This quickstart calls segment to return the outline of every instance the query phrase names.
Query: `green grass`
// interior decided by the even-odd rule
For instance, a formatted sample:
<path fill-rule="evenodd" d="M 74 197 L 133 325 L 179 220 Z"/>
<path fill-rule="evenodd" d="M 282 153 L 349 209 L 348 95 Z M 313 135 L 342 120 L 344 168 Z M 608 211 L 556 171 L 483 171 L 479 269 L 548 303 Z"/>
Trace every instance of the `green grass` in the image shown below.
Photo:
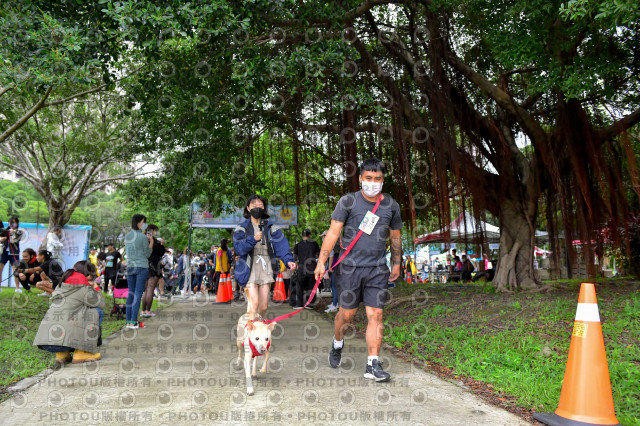
<path fill-rule="evenodd" d="M 51 366 L 55 358 L 55 354 L 35 348 L 32 343 L 41 321 L 49 306 L 49 298 L 37 297 L 41 290 L 33 289 L 31 294 L 21 293 L 15 294 L 14 289 L 4 287 L 0 293 L 0 401 L 6 398 L 6 394 L 1 389 L 24 378 L 34 375 Z M 102 326 L 104 339 L 125 325 L 125 320 L 116 320 L 110 316 L 111 309 L 113 305 L 111 296 L 107 296 L 107 305 Z M 152 310 L 156 310 L 158 301 L 154 300 Z"/>
<path fill-rule="evenodd" d="M 573 279 L 564 289 L 546 294 L 489 294 L 483 286 L 471 285 L 465 288 L 439 289 L 420 284 L 398 285 L 393 297 L 407 296 L 417 291 L 416 301 L 423 302 L 422 291 L 431 297 L 424 303 L 400 306 L 385 311 L 385 342 L 418 358 L 449 369 L 455 375 L 467 377 L 487 383 L 498 393 L 515 397 L 516 404 L 540 412 L 552 412 L 557 408 L 571 336 L 580 282 Z M 623 425 L 640 424 L 639 388 L 640 384 L 640 296 L 637 283 L 610 280 L 597 286 L 597 293 L 617 418 Z"/>

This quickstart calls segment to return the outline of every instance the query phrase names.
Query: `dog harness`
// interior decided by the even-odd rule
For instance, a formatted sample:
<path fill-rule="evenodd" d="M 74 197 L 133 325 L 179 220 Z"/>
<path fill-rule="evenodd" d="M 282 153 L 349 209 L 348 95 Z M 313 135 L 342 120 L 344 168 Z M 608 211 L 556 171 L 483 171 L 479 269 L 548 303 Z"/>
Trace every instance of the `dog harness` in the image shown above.
<path fill-rule="evenodd" d="M 249 339 L 249 346 L 252 352 L 252 359 L 259 356 L 262 356 L 263 354 L 258 352 L 254 345 L 253 344 L 250 338 Z M 263 320 L 250 320 L 252 323 L 256 321 L 262 322 L 266 324 L 268 324 L 268 322 Z M 271 343 L 271 339 L 267 344 L 267 351 L 269 350 Z M 243 342 L 243 347 L 244 345 L 244 340 Z M 246 324 L 245 327 L 246 329 Z"/>

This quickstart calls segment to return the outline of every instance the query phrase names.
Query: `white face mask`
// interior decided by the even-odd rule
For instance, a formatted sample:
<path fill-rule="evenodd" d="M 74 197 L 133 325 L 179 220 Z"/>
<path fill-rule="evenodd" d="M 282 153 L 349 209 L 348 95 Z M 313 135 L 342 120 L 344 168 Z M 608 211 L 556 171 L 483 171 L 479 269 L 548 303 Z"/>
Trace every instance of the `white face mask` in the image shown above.
<path fill-rule="evenodd" d="M 367 196 L 370 197 L 374 197 L 378 195 L 382 190 L 383 183 L 369 182 L 362 181 L 361 184 L 363 193 Z"/>

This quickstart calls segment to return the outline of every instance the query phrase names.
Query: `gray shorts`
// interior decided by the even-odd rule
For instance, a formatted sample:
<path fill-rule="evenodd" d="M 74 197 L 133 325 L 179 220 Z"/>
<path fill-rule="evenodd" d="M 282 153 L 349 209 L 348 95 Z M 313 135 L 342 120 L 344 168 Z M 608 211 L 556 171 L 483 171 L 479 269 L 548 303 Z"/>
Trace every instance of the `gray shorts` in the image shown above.
<path fill-rule="evenodd" d="M 336 273 L 335 283 L 338 290 L 340 307 L 346 309 L 353 309 L 358 307 L 361 302 L 366 306 L 383 309 L 387 299 L 388 289 L 388 281 L 390 274 L 389 268 L 382 268 L 378 266 L 364 267 L 358 267 L 354 268 L 349 266 L 338 265 Z"/>

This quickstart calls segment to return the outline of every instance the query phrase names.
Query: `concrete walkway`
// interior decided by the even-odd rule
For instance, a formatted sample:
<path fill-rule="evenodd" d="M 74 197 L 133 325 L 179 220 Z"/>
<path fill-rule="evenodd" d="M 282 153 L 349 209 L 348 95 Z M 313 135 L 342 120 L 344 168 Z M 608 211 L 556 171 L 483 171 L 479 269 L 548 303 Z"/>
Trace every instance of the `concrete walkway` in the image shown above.
<path fill-rule="evenodd" d="M 107 339 L 101 350 L 102 362 L 81 365 L 68 365 L 44 378 L 0 405 L 0 424 L 135 424 L 145 422 L 153 424 L 262 424 L 277 425 L 308 424 L 327 425 L 344 424 L 471 425 L 475 424 L 508 425 L 527 424 L 518 417 L 488 404 L 461 388 L 425 372 L 383 350 L 381 359 L 393 380 L 388 383 L 375 383 L 363 378 L 367 353 L 364 339 L 356 336 L 346 338 L 341 369 L 331 369 L 328 364 L 328 350 L 333 334 L 333 324 L 320 314 L 306 310 L 275 328 L 268 372 L 254 380 L 255 395 L 247 397 L 243 372 L 233 366 L 237 355 L 234 330 L 238 317 L 247 309 L 245 304 L 216 305 L 202 297 L 197 299 L 177 300 L 146 323 L 148 328 L 137 330 L 124 330 Z M 269 317 L 291 311 L 287 305 L 271 305 Z"/>

